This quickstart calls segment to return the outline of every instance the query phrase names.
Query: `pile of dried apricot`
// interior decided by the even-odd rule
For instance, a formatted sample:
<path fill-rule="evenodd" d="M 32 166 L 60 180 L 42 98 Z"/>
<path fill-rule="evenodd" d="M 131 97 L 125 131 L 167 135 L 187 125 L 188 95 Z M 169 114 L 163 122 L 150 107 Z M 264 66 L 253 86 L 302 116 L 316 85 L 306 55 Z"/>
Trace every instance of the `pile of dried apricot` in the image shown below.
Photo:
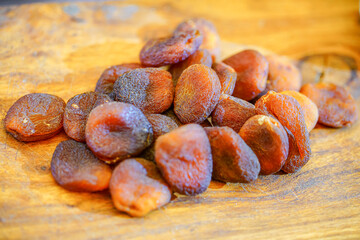
<path fill-rule="evenodd" d="M 91 192 L 109 189 L 115 208 L 132 216 L 142 216 L 170 202 L 173 192 L 188 195 L 197 195 L 206 191 L 212 179 L 225 182 L 251 182 L 256 180 L 259 174 L 268 175 L 280 171 L 291 173 L 298 171 L 309 161 L 311 153 L 309 133 L 318 123 L 331 127 L 341 127 L 353 125 L 358 116 L 356 102 L 345 88 L 327 83 L 304 84 L 301 88 L 301 74 L 293 63 L 277 55 L 266 56 L 255 50 L 250 49 L 239 52 L 220 62 L 220 38 L 213 24 L 205 19 L 194 18 L 181 23 L 170 37 L 147 41 L 140 53 L 140 63 L 126 63 L 110 67 L 103 72 L 98 81 L 94 92 L 81 93 L 68 100 L 67 104 L 59 97 L 42 93 L 34 93 L 23 96 L 12 105 L 5 118 L 5 129 L 16 139 L 26 142 L 47 139 L 60 132 L 62 128 L 71 139 L 59 143 L 54 152 L 51 162 L 51 172 L 57 184 L 71 191 L 82 191 Z"/>

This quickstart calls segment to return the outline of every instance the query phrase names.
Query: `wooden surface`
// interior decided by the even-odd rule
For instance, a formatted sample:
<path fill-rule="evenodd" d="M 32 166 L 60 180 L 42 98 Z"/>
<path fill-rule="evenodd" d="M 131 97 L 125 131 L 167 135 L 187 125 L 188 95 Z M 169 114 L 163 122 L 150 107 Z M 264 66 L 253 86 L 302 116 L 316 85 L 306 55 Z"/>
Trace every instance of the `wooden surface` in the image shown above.
<path fill-rule="evenodd" d="M 59 142 L 68 138 L 64 133 L 45 141 L 30 143 L 20 143 L 6 133 L 2 125 L 0 132 L 0 239 L 230 239 L 301 239 L 318 238 L 339 239 L 343 238 L 360 239 L 360 122 L 350 128 L 338 129 L 318 128 L 311 132 L 312 159 L 298 174 L 262 176 L 252 184 L 227 184 L 212 182 L 207 192 L 195 197 L 176 195 L 171 203 L 143 218 L 132 218 L 114 209 L 108 192 L 90 194 L 69 192 L 56 185 L 49 170 L 52 153 Z M 359 70 L 360 62 L 360 34 L 358 1 L 286 1 L 198 1 L 194 0 L 178 1 L 127 1 L 103 3 L 68 3 L 38 4 L 4 7 L 0 7 L 0 121 L 16 99 L 25 94 L 33 92 L 45 92 L 58 95 L 66 100 L 76 94 L 94 89 L 96 81 L 104 68 L 110 65 L 138 61 L 138 53 L 144 40 L 166 34 L 183 19 L 196 16 L 207 18 L 215 23 L 221 36 L 225 56 L 241 48 L 241 44 L 258 46 L 300 61 L 305 81 L 331 81 L 347 86 L 359 102 L 360 90 Z"/>

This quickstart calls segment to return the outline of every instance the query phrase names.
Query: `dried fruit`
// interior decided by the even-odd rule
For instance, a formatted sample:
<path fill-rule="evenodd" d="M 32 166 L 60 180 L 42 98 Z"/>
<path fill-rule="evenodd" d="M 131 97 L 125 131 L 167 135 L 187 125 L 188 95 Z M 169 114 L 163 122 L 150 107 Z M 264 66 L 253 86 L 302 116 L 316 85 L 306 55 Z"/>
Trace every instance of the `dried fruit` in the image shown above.
<path fill-rule="evenodd" d="M 213 172 L 212 177 L 217 180 L 227 182 L 250 182 L 256 180 L 260 171 L 260 164 L 258 158 L 251 149 L 238 134 L 230 128 L 226 127 L 206 127 L 205 130 L 208 136 L 210 142 L 213 161 Z"/>
<path fill-rule="evenodd" d="M 112 172 L 111 168 L 107 164 L 95 157 L 85 144 L 71 140 L 60 142 L 54 152 L 51 162 L 51 173 L 58 184 L 67 189 L 73 191 L 80 191 L 91 192 L 100 191 L 108 188 Z"/>
<path fill-rule="evenodd" d="M 237 74 L 237 78 L 234 91 L 233 96 L 240 98 L 244 100 L 249 101 L 254 98 L 264 90 L 265 90 L 269 67 L 266 59 L 263 55 L 258 52 L 254 50 L 245 50 L 223 60 L 223 62 L 231 67 L 235 70 Z"/>
<path fill-rule="evenodd" d="M 62 129 L 63 123 L 63 115 L 65 107 L 65 102 L 59 97 L 53 95 L 41 93 L 33 93 L 25 95 L 17 100 L 10 108 L 7 113 L 4 121 L 6 130 L 15 138 L 20 141 L 28 142 L 31 141 L 35 141 L 47 139 L 57 134 Z"/>
<path fill-rule="evenodd" d="M 307 163 L 309 159 L 302 159 L 299 152 L 296 142 L 295 138 L 291 132 L 287 129 L 285 128 L 286 132 L 287 131 L 289 143 L 289 147 L 287 160 L 286 160 L 284 165 L 281 170 L 287 173 L 293 173 L 298 171 Z"/>
<path fill-rule="evenodd" d="M 111 178 L 110 185 L 110 191 L 114 205 L 119 211 L 123 211 L 132 216 L 139 217 L 144 216 L 150 212 L 168 203 L 171 197 L 171 192 L 168 186 L 161 176 L 159 171 L 154 163 L 141 158 L 135 158 L 131 159 L 127 159 L 120 163 L 115 169 Z"/>
<path fill-rule="evenodd" d="M 223 94 L 222 94 L 217 105 L 215 109 L 212 113 L 212 121 L 215 126 L 226 126 L 232 128 L 235 132 L 239 132 L 244 123 L 252 116 L 256 115 L 256 110 L 253 104 L 238 98 Z"/>
<path fill-rule="evenodd" d="M 212 171 L 212 160 L 210 144 L 204 129 L 200 125 L 194 124 L 187 124 L 159 137 L 155 144 L 155 160 L 163 176 L 173 190 L 179 193 L 187 195 L 194 195 L 202 193 L 206 190 L 210 183 Z"/>
<path fill-rule="evenodd" d="M 175 89 L 174 110 L 175 113 L 182 123 L 201 123 L 211 114 L 219 100 L 221 86 L 217 75 L 212 69 L 204 65 L 198 64 L 194 64 L 185 70 L 180 77 Z"/>
<path fill-rule="evenodd" d="M 289 146 L 288 139 L 286 132 L 280 122 L 273 118 L 263 115 L 256 115 L 247 120 L 246 122 L 242 127 L 239 133 L 248 146 L 252 149 L 258 158 L 261 166 L 261 170 L 260 173 L 266 175 L 275 173 L 279 171 L 282 167 L 287 159 Z"/>
<path fill-rule="evenodd" d="M 350 126 L 355 123 L 358 117 L 358 112 L 356 102 L 349 92 L 344 88 L 331 83 L 318 83 L 316 84 L 305 84 L 301 89 L 301 93 L 305 95 L 313 101 L 317 105 L 319 112 L 319 123 L 332 127 L 337 127 Z"/>
<path fill-rule="evenodd" d="M 114 85 L 115 101 L 130 103 L 141 109 L 145 113 L 162 113 L 170 107 L 173 101 L 174 95 L 174 89 L 170 73 L 164 70 L 155 68 L 144 68 L 133 70 L 124 74 L 118 78 Z"/>
<path fill-rule="evenodd" d="M 183 124 L 180 120 L 176 115 L 173 109 L 174 108 L 169 108 L 168 110 L 162 113 L 164 115 L 170 118 L 179 126 L 183 125 Z"/>
<path fill-rule="evenodd" d="M 85 128 L 88 116 L 93 108 L 97 106 L 112 101 L 108 95 L 99 93 L 91 92 L 87 92 L 85 93 L 79 94 L 71 98 L 67 103 L 65 109 L 63 126 L 65 131 L 68 136 L 76 140 L 76 141 L 85 142 Z"/>
<path fill-rule="evenodd" d="M 217 74 L 218 75 L 221 86 L 221 93 L 224 94 L 232 95 L 234 91 L 235 86 L 237 77 L 237 75 L 234 69 L 231 67 L 221 62 L 219 63 L 214 63 L 212 67 Z"/>
<path fill-rule="evenodd" d="M 93 109 L 90 114 L 87 121 L 85 133 L 86 137 L 86 143 L 95 155 L 108 163 L 116 162 L 136 155 L 140 153 L 153 142 L 153 131 L 151 125 L 143 113 L 136 107 L 130 104 L 118 102 L 111 102 L 109 103 L 103 104 Z"/>

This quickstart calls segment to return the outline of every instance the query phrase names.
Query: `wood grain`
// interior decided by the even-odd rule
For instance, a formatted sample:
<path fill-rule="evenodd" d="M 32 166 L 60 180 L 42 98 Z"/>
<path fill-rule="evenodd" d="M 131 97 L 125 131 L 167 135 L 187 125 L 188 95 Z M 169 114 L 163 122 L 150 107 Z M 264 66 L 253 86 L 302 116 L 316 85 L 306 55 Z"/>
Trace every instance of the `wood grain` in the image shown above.
<path fill-rule="evenodd" d="M 56 185 L 49 170 L 51 157 L 56 145 L 67 138 L 64 132 L 49 140 L 31 143 L 22 143 L 15 140 L 0 127 L 0 239 L 230 239 L 307 239 L 311 238 L 342 239 L 360 239 L 360 122 L 349 128 L 339 129 L 317 128 L 311 132 L 312 159 L 298 174 L 262 176 L 252 184 L 227 184 L 212 182 L 207 192 L 195 197 L 176 196 L 170 204 L 140 219 L 130 217 L 114 209 L 108 192 L 90 194 L 69 192 Z M 233 53 L 247 45 L 257 46 L 299 60 L 305 81 L 329 81 L 344 85 L 356 96 L 359 107 L 360 34 L 358 1 L 311 1 L 264 1 L 199 1 L 195 0 L 175 1 L 131 1 L 96 3 L 49 3 L 0 7 L 0 121 L 16 99 L 25 94 L 33 92 L 45 92 L 58 95 L 66 100 L 76 94 L 94 89 L 95 84 L 103 69 L 110 65 L 136 61 L 144 40 L 169 33 L 177 23 L 187 18 L 197 16 L 206 18 L 214 22 L 223 41 L 223 56 Z"/>

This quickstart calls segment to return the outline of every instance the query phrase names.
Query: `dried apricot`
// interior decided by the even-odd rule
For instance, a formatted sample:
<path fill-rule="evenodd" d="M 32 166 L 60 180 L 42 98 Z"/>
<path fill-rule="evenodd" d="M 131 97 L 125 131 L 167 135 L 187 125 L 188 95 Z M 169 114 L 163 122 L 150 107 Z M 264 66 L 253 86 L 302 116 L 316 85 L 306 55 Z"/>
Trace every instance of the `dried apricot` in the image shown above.
<path fill-rule="evenodd" d="M 141 109 L 145 113 L 162 113 L 170 107 L 173 101 L 174 95 L 174 89 L 170 73 L 164 70 L 155 68 L 143 68 L 130 71 L 120 76 L 114 85 L 115 101 L 130 103 Z"/>
<path fill-rule="evenodd" d="M 254 98 L 264 90 L 265 90 L 269 67 L 266 59 L 263 55 L 258 52 L 254 50 L 245 50 L 233 55 L 222 61 L 231 67 L 235 70 L 237 74 L 237 78 L 234 91 L 233 96 L 240 98 L 244 100 L 249 101 Z"/>
<path fill-rule="evenodd" d="M 356 102 L 349 92 L 344 88 L 331 83 L 322 83 L 312 84 L 308 83 L 308 84 L 303 85 L 300 92 L 309 98 L 317 105 L 319 112 L 319 123 L 332 127 L 338 127 L 349 126 L 356 122 L 358 117 L 358 113 L 357 109 Z"/>
<path fill-rule="evenodd" d="M 162 113 L 162 115 L 164 115 L 170 118 L 179 126 L 183 125 L 183 124 L 180 120 L 176 115 L 173 109 L 174 108 L 169 108 L 169 109 Z"/>
<path fill-rule="evenodd" d="M 234 91 L 235 86 L 237 77 L 237 75 L 234 69 L 231 67 L 221 62 L 219 63 L 214 63 L 212 66 L 212 67 L 217 74 L 218 75 L 221 86 L 221 93 L 224 94 L 232 95 Z"/>
<path fill-rule="evenodd" d="M 31 141 L 35 141 L 47 139 L 55 135 L 62 130 L 63 122 L 63 115 L 65 107 L 65 103 L 64 100 L 57 96 L 41 93 L 31 93 L 23 96 L 16 101 L 10 108 L 7 113 L 4 121 L 6 130 L 8 132 L 15 138 L 20 141 L 28 142 Z"/>
<path fill-rule="evenodd" d="M 212 177 L 217 180 L 227 182 L 250 182 L 256 180 L 260 171 L 260 164 L 258 158 L 251 149 L 237 133 L 228 127 L 206 127 L 205 130 L 208 136 L 210 142 L 213 161 L 213 170 Z"/>
<path fill-rule="evenodd" d="M 226 126 L 232 128 L 235 132 L 239 132 L 244 123 L 252 116 L 256 115 L 256 110 L 253 104 L 241 99 L 231 96 L 224 94 L 222 94 L 217 105 L 215 109 L 212 113 L 212 121 L 215 126 Z"/>
<path fill-rule="evenodd" d="M 51 162 L 51 173 L 58 184 L 67 189 L 73 191 L 82 191 L 89 192 L 100 191 L 108 188 L 112 172 L 111 167 L 94 156 L 94 154 L 89 150 L 85 144 L 71 140 L 67 140 L 58 144 L 54 152 Z"/>
<path fill-rule="evenodd" d="M 69 99 L 66 105 L 65 109 L 63 126 L 65 131 L 68 136 L 76 140 L 76 141 L 85 142 L 85 128 L 87 119 L 92 109 L 99 105 L 106 103 L 111 101 L 110 97 L 105 94 L 93 92 L 88 92 L 79 94 Z"/>
<path fill-rule="evenodd" d="M 120 163 L 115 169 L 111 178 L 110 185 L 110 191 L 114 205 L 119 211 L 123 211 L 132 216 L 139 217 L 144 216 L 150 212 L 168 203 L 171 198 L 171 190 L 162 177 L 155 164 L 147 160 L 140 158 L 134 158 L 132 159 L 127 159 Z"/>
<path fill-rule="evenodd" d="M 182 123 L 201 123 L 211 114 L 219 100 L 221 86 L 217 75 L 214 70 L 204 65 L 198 64 L 194 64 L 187 68 L 180 77 L 175 89 L 174 110 L 175 113 Z"/>
<path fill-rule="evenodd" d="M 159 137 L 155 143 L 155 160 L 162 174 L 173 190 L 179 193 L 187 195 L 194 195 L 202 193 L 206 190 L 210 183 L 212 171 L 212 160 L 210 144 L 204 129 L 199 124 L 187 124 Z"/>
<path fill-rule="evenodd" d="M 287 159 L 285 162 L 285 163 L 281 170 L 287 173 L 293 173 L 298 171 L 308 162 L 309 158 L 303 159 L 301 158 L 296 142 L 295 138 L 291 132 L 287 129 L 285 128 L 286 132 L 287 131 L 289 143 L 289 151 Z"/>
<path fill-rule="evenodd" d="M 289 147 L 288 138 L 285 130 L 279 121 L 273 118 L 263 115 L 255 115 L 246 121 L 242 127 L 239 133 L 248 146 L 252 149 L 258 158 L 260 163 L 261 169 L 260 173 L 266 175 L 275 173 L 280 171 L 286 160 L 288 155 L 288 151 Z"/>
<path fill-rule="evenodd" d="M 151 125 L 143 113 L 136 107 L 130 104 L 118 102 L 109 102 L 101 105 L 93 109 L 90 113 L 87 121 L 85 133 L 86 139 L 86 143 L 95 155 L 102 160 L 108 163 L 116 162 L 136 155 L 140 153 L 153 142 L 153 131 Z"/>

